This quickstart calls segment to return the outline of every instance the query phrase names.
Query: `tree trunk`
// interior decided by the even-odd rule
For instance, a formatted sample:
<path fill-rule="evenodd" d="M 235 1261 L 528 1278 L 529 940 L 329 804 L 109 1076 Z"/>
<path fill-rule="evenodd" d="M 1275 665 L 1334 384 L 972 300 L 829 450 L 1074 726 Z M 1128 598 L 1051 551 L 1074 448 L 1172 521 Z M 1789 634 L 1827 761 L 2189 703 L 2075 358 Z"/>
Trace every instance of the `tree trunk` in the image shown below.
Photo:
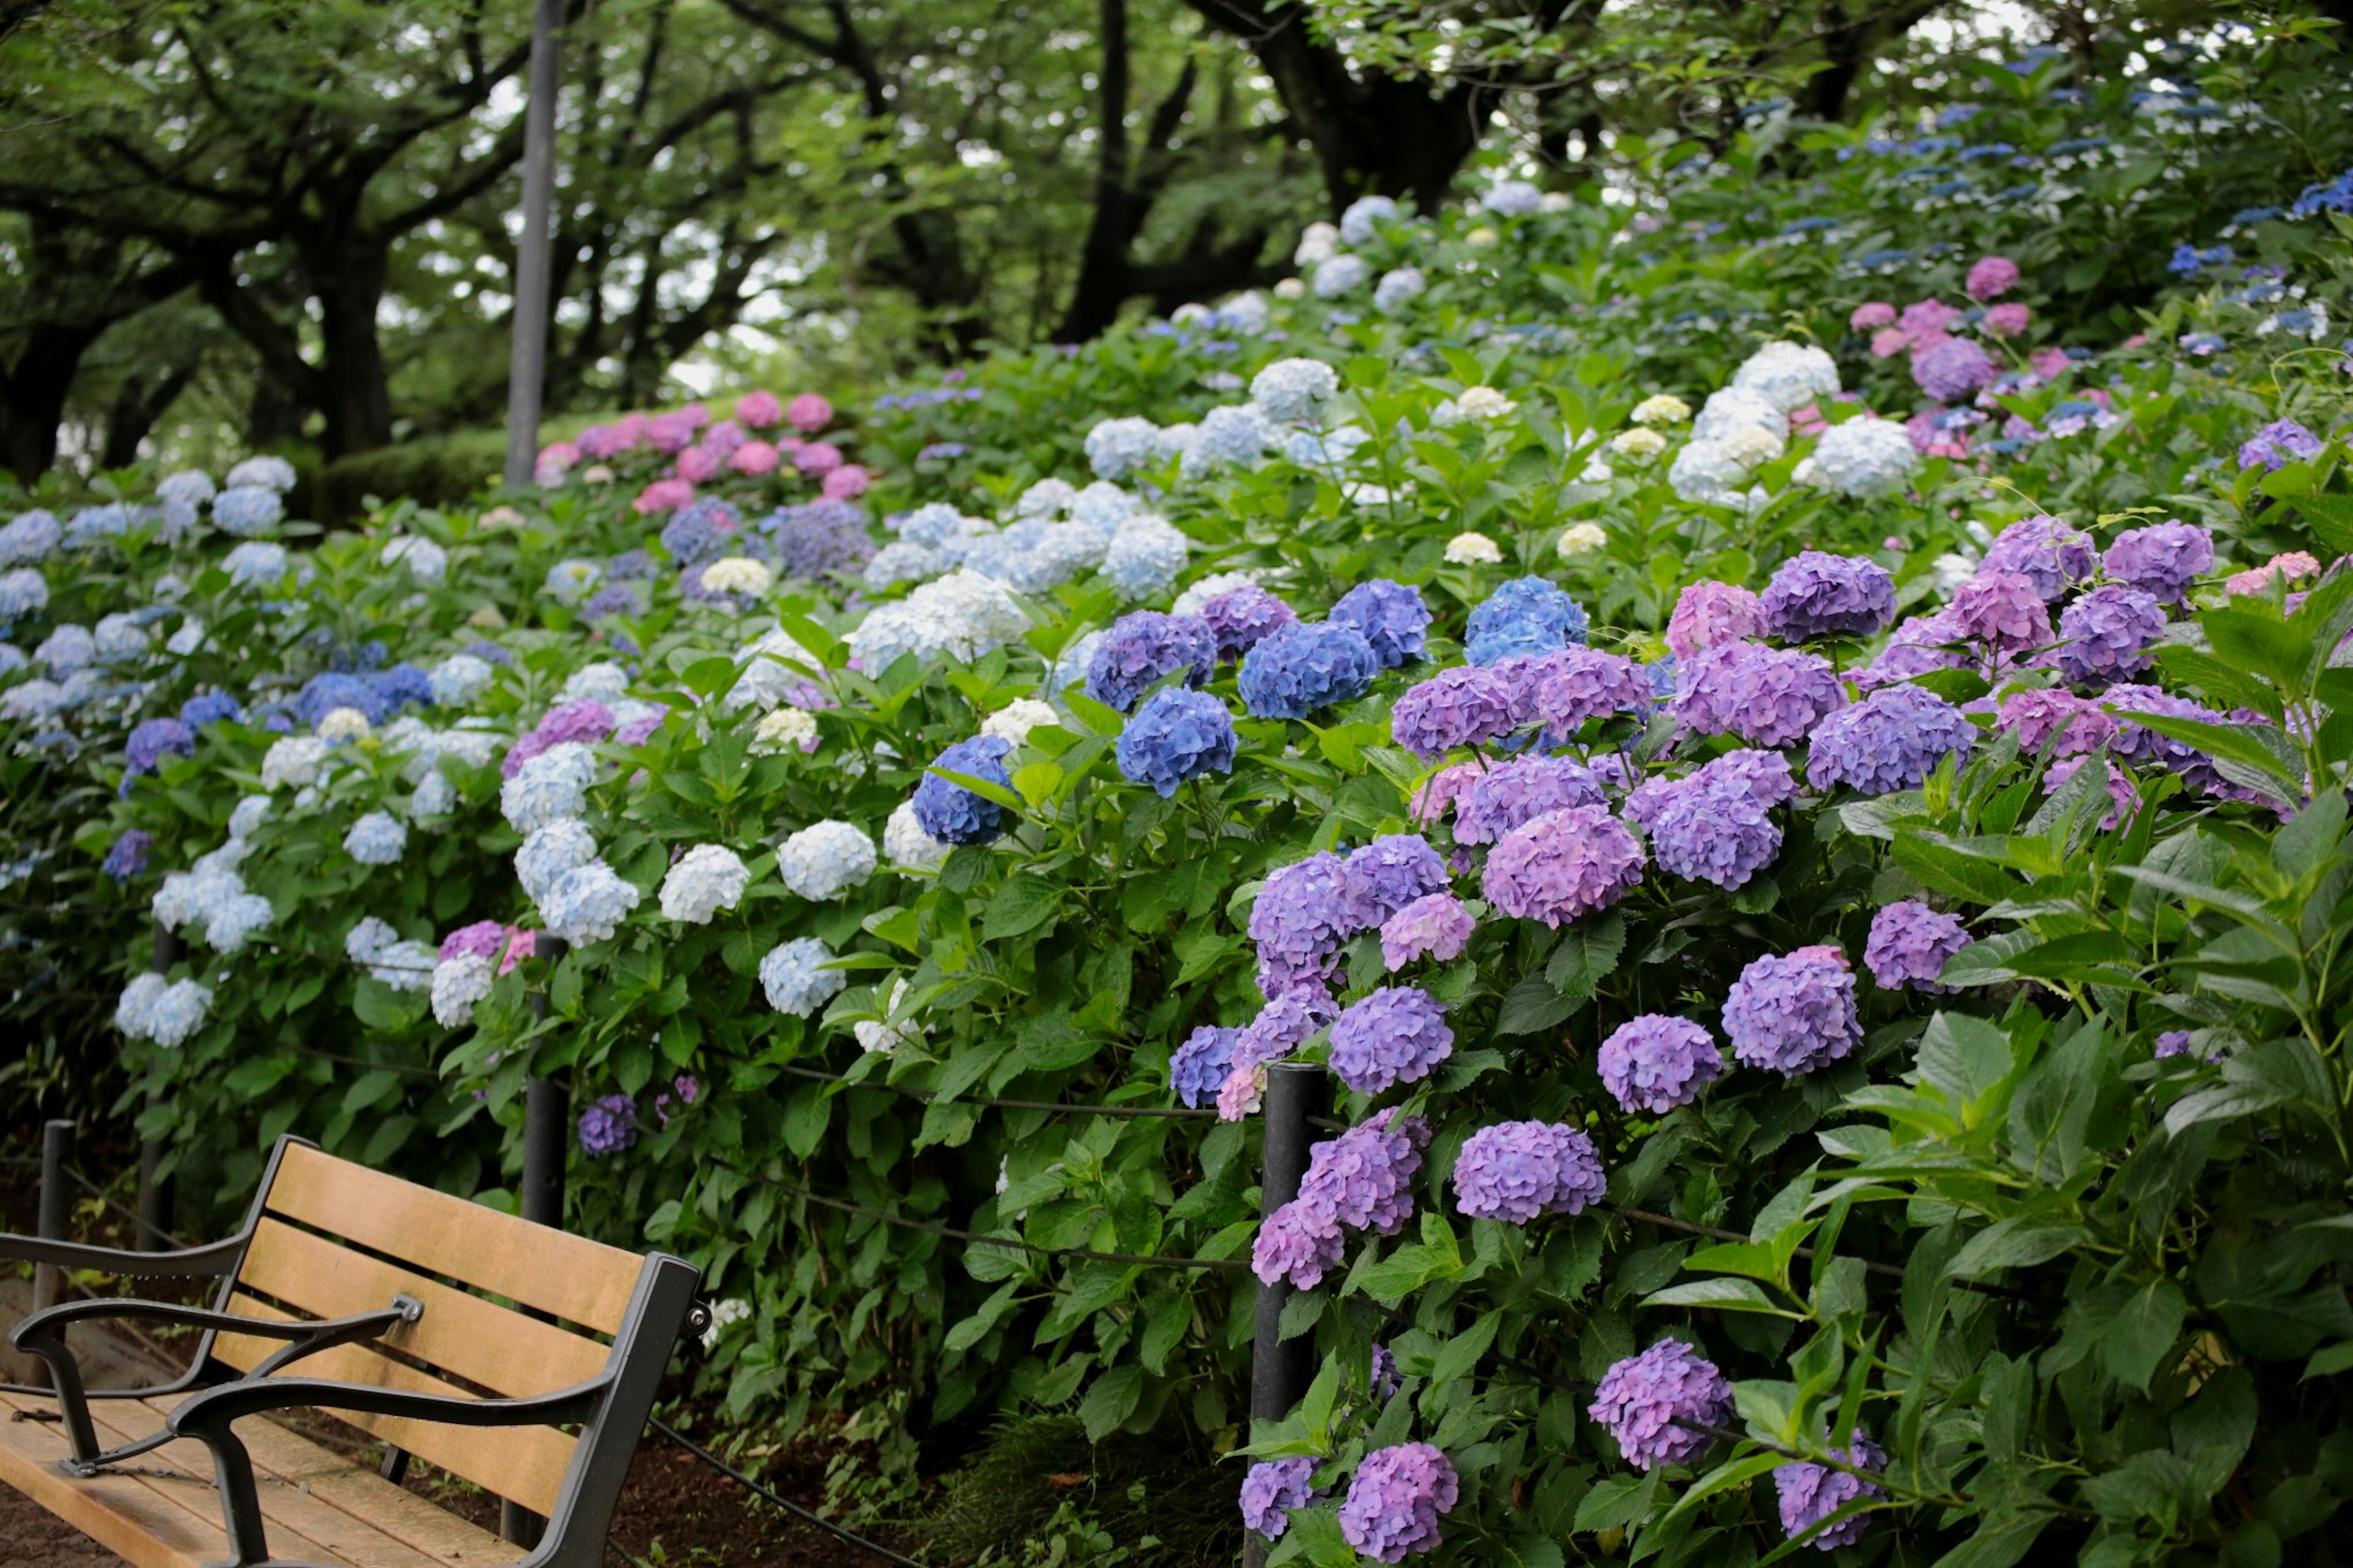
<path fill-rule="evenodd" d="M 0 454 L 19 483 L 30 489 L 55 461 L 63 410 L 82 358 L 107 325 L 100 323 L 38 323 L 32 329 L 17 363 L 0 376 Z"/>
<path fill-rule="evenodd" d="M 119 387 L 106 420 L 100 466 L 108 469 L 127 467 L 138 459 L 140 445 L 195 378 L 196 365 L 193 363 L 174 367 L 151 383 L 127 376 Z"/>
<path fill-rule="evenodd" d="M 321 311 L 321 414 L 325 421 L 321 438 L 322 455 L 326 461 L 389 445 L 393 434 L 387 370 L 377 329 L 377 314 L 385 289 L 388 264 L 386 247 L 370 238 L 355 235 L 347 238 L 325 267 L 313 271 L 314 287 Z"/>

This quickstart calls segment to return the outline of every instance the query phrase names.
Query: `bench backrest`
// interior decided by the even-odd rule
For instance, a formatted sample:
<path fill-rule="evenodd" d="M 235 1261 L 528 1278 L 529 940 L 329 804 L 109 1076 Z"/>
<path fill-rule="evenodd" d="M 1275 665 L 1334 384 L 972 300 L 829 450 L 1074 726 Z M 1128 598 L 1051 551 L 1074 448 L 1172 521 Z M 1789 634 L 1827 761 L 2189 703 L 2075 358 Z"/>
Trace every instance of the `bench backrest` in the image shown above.
<path fill-rule="evenodd" d="M 327 1319 L 384 1309 L 403 1293 L 424 1304 L 422 1316 L 373 1342 L 332 1348 L 294 1363 L 286 1375 L 321 1377 L 449 1397 L 532 1396 L 596 1378 L 615 1354 L 614 1342 L 631 1329 L 631 1308 L 657 1268 L 683 1269 L 675 1260 L 631 1254 L 384 1174 L 290 1140 L 281 1142 L 257 1207 L 248 1254 L 220 1299 L 223 1310 L 262 1318 Z M 420 1458 L 543 1515 L 556 1511 L 581 1439 L 554 1427 L 471 1428 L 365 1415 L 343 1417 Z M 215 1360 L 245 1373 L 282 1347 L 282 1342 L 222 1334 L 210 1346 Z M 670 1321 L 652 1361 L 657 1377 L 678 1324 Z M 626 1446 L 633 1446 L 645 1412 L 630 1418 Z"/>

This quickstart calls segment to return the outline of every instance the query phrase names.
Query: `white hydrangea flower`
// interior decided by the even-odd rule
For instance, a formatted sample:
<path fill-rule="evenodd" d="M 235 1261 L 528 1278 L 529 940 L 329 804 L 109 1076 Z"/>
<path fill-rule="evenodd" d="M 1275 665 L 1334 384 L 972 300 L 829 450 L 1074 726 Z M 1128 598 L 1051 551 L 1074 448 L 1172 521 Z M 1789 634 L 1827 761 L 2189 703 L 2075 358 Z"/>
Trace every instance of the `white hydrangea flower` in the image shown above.
<path fill-rule="evenodd" d="M 1457 564 L 1496 564 L 1502 562 L 1503 554 L 1499 545 L 1489 536 L 1474 531 L 1468 531 L 1453 536 L 1445 546 L 1444 557 L 1448 562 Z"/>
<path fill-rule="evenodd" d="M 1155 441 L 1155 452 L 1160 459 L 1180 458 L 1189 452 L 1200 437 L 1199 425 L 1188 420 L 1160 427 Z"/>
<path fill-rule="evenodd" d="M 628 675 L 621 665 L 609 661 L 598 661 L 585 666 L 570 674 L 561 690 L 559 701 L 594 700 L 609 705 L 623 700 L 628 692 Z"/>
<path fill-rule="evenodd" d="M 730 1298 L 715 1303 L 712 1309 L 710 1323 L 701 1338 L 705 1352 L 711 1352 L 726 1329 L 751 1318 L 753 1310 L 743 1299 Z"/>
<path fill-rule="evenodd" d="M 1311 289 L 1318 299 L 1333 300 L 1363 287 L 1370 276 L 1370 268 L 1361 258 L 1352 254 L 1341 253 L 1329 256 L 1316 264 L 1312 274 Z"/>
<path fill-rule="evenodd" d="M 1786 440 L 1769 429 L 1756 426 L 1740 426 L 1727 432 L 1718 442 L 1724 459 L 1744 469 L 1780 458 L 1786 448 Z"/>
<path fill-rule="evenodd" d="M 214 994 L 210 989 L 190 979 L 173 983 L 158 994 L 145 1014 L 146 1037 L 163 1048 L 178 1048 L 202 1026 L 206 1019 Z"/>
<path fill-rule="evenodd" d="M 1271 318 L 1271 309 L 1262 297 L 1254 290 L 1247 290 L 1232 297 L 1218 308 L 1214 314 L 1217 324 L 1229 331 L 1247 335 L 1257 335 L 1265 332 Z"/>
<path fill-rule="evenodd" d="M 911 800 L 901 803 L 887 818 L 883 835 L 883 851 L 889 864 L 913 870 L 936 871 L 948 858 L 954 847 L 932 837 L 921 826 Z"/>
<path fill-rule="evenodd" d="M 575 606 L 585 601 L 594 590 L 602 575 L 602 567 L 595 562 L 575 558 L 560 562 L 549 568 L 543 584 L 543 591 L 566 606 Z"/>
<path fill-rule="evenodd" d="M 1329 222 L 1319 220 L 1309 224 L 1303 232 L 1294 250 L 1293 266 L 1303 268 L 1313 268 L 1336 253 L 1341 237 L 1341 230 Z"/>
<path fill-rule="evenodd" d="M 438 748 L 438 734 L 427 721 L 414 714 L 404 713 L 395 718 L 376 734 L 380 746 L 385 752 L 405 755 L 403 776 L 413 783 L 428 771 Z"/>
<path fill-rule="evenodd" d="M 63 679 L 89 668 L 96 654 L 96 639 L 90 630 L 77 624 L 66 623 L 56 626 L 33 651 L 35 658 L 46 667 L 52 677 Z"/>
<path fill-rule="evenodd" d="M 447 775 L 437 771 L 428 774 L 418 783 L 412 795 L 409 808 L 412 819 L 420 821 L 445 816 L 459 804 L 457 789 Z"/>
<path fill-rule="evenodd" d="M 837 957 L 824 942 L 813 937 L 800 937 L 775 946 L 761 960 L 757 973 L 769 1005 L 778 1012 L 800 1017 L 810 1017 L 847 986 L 847 975 L 841 970 L 824 968 Z"/>
<path fill-rule="evenodd" d="M 1156 513 L 1144 512 L 1134 515 L 1121 525 L 1105 552 L 1102 571 L 1124 597 L 1136 601 L 1165 592 L 1180 574 L 1191 547 L 1186 535 Z"/>
<path fill-rule="evenodd" d="M 1090 429 L 1084 439 L 1084 451 L 1093 472 L 1103 480 L 1115 480 L 1128 478 L 1158 458 L 1157 438 L 1160 432 L 1153 421 L 1136 416 L 1103 419 Z"/>
<path fill-rule="evenodd" d="M 269 925 L 274 914 L 269 899 L 258 894 L 241 892 L 214 904 L 206 917 L 203 938 L 208 946 L 219 952 L 231 953 L 241 950 L 252 933 Z"/>
<path fill-rule="evenodd" d="M 1337 231 L 1339 238 L 1347 244 L 1360 246 L 1372 239 L 1380 225 L 1395 221 L 1398 216 L 1398 206 L 1393 198 L 1377 194 L 1360 196 L 1343 212 Z"/>
<path fill-rule="evenodd" d="M 597 847 L 585 822 L 568 817 L 551 821 L 528 835 L 513 858 L 519 882 L 534 903 L 543 903 L 556 880 L 565 872 L 588 864 L 597 858 Z"/>
<path fill-rule="evenodd" d="M 407 828 L 389 813 L 378 811 L 366 814 L 357 820 L 344 837 L 343 848 L 358 863 L 368 866 L 381 866 L 397 863 L 405 852 L 407 836 Z"/>
<path fill-rule="evenodd" d="M 1957 552 L 1947 552 L 1936 557 L 1931 563 L 1931 578 L 1937 598 L 1947 598 L 1976 574 L 1977 562 L 1969 556 Z"/>
<path fill-rule="evenodd" d="M 0 566 L 17 567 L 42 561 L 54 552 L 62 537 L 62 526 L 49 511 L 38 509 L 23 512 L 0 528 Z"/>
<path fill-rule="evenodd" d="M 153 1038 L 153 1017 L 155 1005 L 168 989 L 170 983 L 164 975 L 150 971 L 137 974 L 120 994 L 113 1022 L 120 1032 L 134 1039 Z"/>
<path fill-rule="evenodd" d="M 325 741 L 313 736 L 285 736 L 273 742 L 264 756 L 261 770 L 261 785 L 266 792 L 283 786 L 305 787 L 315 784 L 331 750 Z"/>
<path fill-rule="evenodd" d="M 1694 422 L 1692 433 L 1694 439 L 1721 441 L 1735 429 L 1751 426 L 1765 430 L 1778 439 L 1786 440 L 1788 433 L 1787 416 L 1778 405 L 1760 392 L 1742 387 L 1725 387 L 1710 395 Z"/>
<path fill-rule="evenodd" d="M 358 921 L 347 934 L 343 943 L 346 955 L 353 963 L 365 964 L 374 961 L 384 952 L 400 940 L 397 931 L 387 921 L 376 916 L 366 916 Z"/>
<path fill-rule="evenodd" d="M 435 947 L 421 941 L 402 939 L 382 948 L 364 964 L 369 975 L 397 994 L 429 990 L 440 963 Z"/>
<path fill-rule="evenodd" d="M 217 493 L 217 488 L 209 475 L 201 470 L 189 469 L 175 472 L 160 480 L 155 489 L 158 500 L 165 503 L 195 507 L 208 501 Z"/>
<path fill-rule="evenodd" d="M 420 536 L 402 535 L 388 541 L 380 555 L 381 563 L 387 566 L 405 565 L 413 580 L 425 585 L 437 585 L 445 581 L 448 560 L 447 551 L 436 542 Z"/>
<path fill-rule="evenodd" d="M 1180 616 L 1198 616 L 1202 607 L 1214 598 L 1235 588 L 1258 585 L 1258 575 L 1249 572 L 1236 571 L 1212 574 L 1195 581 L 1177 595 L 1169 613 Z"/>
<path fill-rule="evenodd" d="M 100 618 L 93 629 L 94 652 L 100 660 L 110 663 L 121 663 L 142 658 L 152 651 L 153 638 L 148 629 L 127 613 L 114 613 Z"/>
<path fill-rule="evenodd" d="M 1376 285 L 1372 300 L 1377 309 L 1386 313 L 1394 313 L 1424 292 L 1427 285 L 1425 276 L 1419 268 L 1409 266 L 1392 269 L 1383 275 Z"/>
<path fill-rule="evenodd" d="M 1493 387 L 1480 385 L 1466 388 L 1460 397 L 1442 400 L 1431 412 L 1432 426 L 1443 428 L 1476 422 L 1485 422 L 1502 418 L 1516 409 L 1515 403 Z"/>
<path fill-rule="evenodd" d="M 1607 444 L 1610 451 L 1620 456 L 1641 459 L 1654 457 L 1665 448 L 1666 439 L 1655 430 L 1645 426 L 1637 426 L 1617 433 Z"/>
<path fill-rule="evenodd" d="M 1068 481 L 1054 476 L 1036 481 L 1025 489 L 1013 504 L 1012 514 L 1015 518 L 1048 520 L 1057 518 L 1066 511 L 1077 494 L 1076 488 Z"/>
<path fill-rule="evenodd" d="M 461 728 L 440 731 L 438 737 L 437 765 L 440 757 L 453 757 L 469 768 L 479 769 L 489 766 L 505 744 L 505 737 L 487 730 L 468 728 L 461 724 Z M 466 721 L 463 724 L 472 724 L 478 721 Z"/>
<path fill-rule="evenodd" d="M 670 867 L 659 890 L 659 907 L 666 919 L 696 924 L 708 923 L 719 910 L 735 909 L 748 886 L 750 871 L 741 858 L 725 847 L 701 844 L 693 847 Z"/>
<path fill-rule="evenodd" d="M 1543 205 L 1543 194 L 1533 183 L 1517 179 L 1498 179 L 1479 200 L 1480 208 L 1500 216 L 1525 216 L 1539 211 Z"/>
<path fill-rule="evenodd" d="M 1110 480 L 1099 479 L 1078 492 L 1070 509 L 1071 521 L 1094 532 L 1102 542 L 1106 543 L 1118 524 L 1136 510 L 1138 503 L 1133 496 Z"/>
<path fill-rule="evenodd" d="M 180 626 L 165 642 L 166 651 L 177 657 L 185 658 L 193 655 L 209 645 L 204 622 L 193 616 L 186 616 Z"/>
<path fill-rule="evenodd" d="M 586 792 L 596 777 L 596 764 L 593 751 L 579 742 L 565 742 L 529 760 L 501 788 L 501 813 L 517 831 L 527 834 L 558 819 L 583 816 Z"/>
<path fill-rule="evenodd" d="M 496 678 L 496 666 L 474 654 L 458 653 L 442 659 L 427 674 L 433 700 L 438 706 L 460 707 L 470 705 Z"/>
<path fill-rule="evenodd" d="M 786 887 L 801 898 L 819 901 L 836 899 L 867 881 L 878 868 L 879 859 L 873 842 L 863 830 L 843 820 L 821 820 L 789 836 L 777 849 L 778 871 Z"/>
<path fill-rule="evenodd" d="M 1820 435 L 1811 458 L 1814 481 L 1843 496 L 1861 498 L 1900 492 L 1921 461 L 1904 426 L 1894 421 L 1860 416 L 1831 426 Z"/>
<path fill-rule="evenodd" d="M 601 859 L 563 872 L 538 904 L 546 931 L 576 947 L 609 939 L 643 897 L 636 887 L 611 870 Z"/>
<path fill-rule="evenodd" d="M 878 606 L 847 638 L 850 650 L 870 675 L 879 675 L 902 657 L 911 653 L 924 664 L 946 658 L 967 661 L 1018 637 L 1029 627 L 1029 617 L 1005 584 L 980 573 L 963 568 L 915 589 L 905 600 Z"/>
<path fill-rule="evenodd" d="M 1337 373 L 1324 362 L 1301 357 L 1279 359 L 1260 371 L 1250 383 L 1251 399 L 1268 419 L 1285 425 L 1315 422 L 1340 386 Z"/>
<path fill-rule="evenodd" d="M 1032 699 L 1021 698 L 985 719 L 978 729 L 982 735 L 1002 737 L 1017 748 L 1024 744 L 1032 729 L 1057 724 L 1060 717 L 1050 704 Z"/>
<path fill-rule="evenodd" d="M 1680 424 L 1691 418 L 1693 411 L 1683 400 L 1668 394 L 1657 394 L 1644 399 L 1635 406 L 1630 416 L 1638 425 L 1650 426 Z"/>
<path fill-rule="evenodd" d="M 903 538 L 885 544 L 867 562 L 862 577 L 867 588 L 880 592 L 902 583 L 925 581 L 936 575 L 949 564 L 936 551 Z"/>
<path fill-rule="evenodd" d="M 234 547 L 223 557 L 222 564 L 234 584 L 242 588 L 278 584 L 286 576 L 290 560 L 284 546 L 273 542 L 248 541 Z"/>
<path fill-rule="evenodd" d="M 1566 529 L 1557 541 L 1556 549 L 1563 557 L 1572 557 L 1594 552 L 1605 546 L 1608 539 L 1606 531 L 1599 524 L 1589 521 L 1580 521 Z"/>
<path fill-rule="evenodd" d="M 786 752 L 813 750 L 819 735 L 815 717 L 799 707 L 786 706 L 773 710 L 762 719 L 754 731 L 751 749 L 754 754 L 776 754 Z"/>
<path fill-rule="evenodd" d="M 269 816 L 271 801 L 265 794 L 242 796 L 229 816 L 228 830 L 231 839 L 239 842 L 248 841 Z"/>
<path fill-rule="evenodd" d="M 258 455 L 242 460 L 229 469 L 226 480 L 226 488 L 264 488 L 282 493 L 291 490 L 297 480 L 296 471 L 290 461 L 275 455 Z"/>
<path fill-rule="evenodd" d="M 1764 344 L 1735 371 L 1731 386 L 1758 392 L 1785 414 L 1833 398 L 1841 389 L 1837 367 L 1829 354 L 1818 346 L 1777 340 Z"/>
<path fill-rule="evenodd" d="M 336 707 L 322 715 L 316 727 L 316 737 L 324 742 L 332 743 L 365 740 L 371 733 L 371 725 L 364 712 L 353 707 Z"/>
<path fill-rule="evenodd" d="M 878 1011 L 884 1015 L 884 1019 L 859 1021 L 853 1024 L 853 1034 L 861 1049 L 887 1056 L 906 1046 L 919 1046 L 928 1035 L 928 1026 L 918 1018 L 905 1018 L 895 1026 L 887 1021 L 888 1016 L 899 1009 L 907 989 L 905 978 L 894 976 L 878 1000 Z"/>
<path fill-rule="evenodd" d="M 783 704 L 790 693 L 822 678 L 826 670 L 821 659 L 807 650 L 785 631 L 776 628 L 738 649 L 734 658 L 744 670 L 720 704 L 723 712 L 733 715 L 755 706 L 766 710 Z"/>
<path fill-rule="evenodd" d="M 1734 487 L 1745 474 L 1746 466 L 1732 461 L 1724 451 L 1722 442 L 1711 439 L 1694 439 L 1678 451 L 1668 471 L 1668 481 L 1679 498 L 1693 504 L 1736 505 Z"/>
<path fill-rule="evenodd" d="M 443 1027 L 454 1029 L 471 1026 L 474 1005 L 490 994 L 496 978 L 492 961 L 480 953 L 466 952 L 438 963 L 430 978 L 431 1004 L 434 1017 Z"/>
<path fill-rule="evenodd" d="M 702 570 L 701 584 L 709 593 L 756 598 L 766 593 L 773 584 L 773 574 L 765 564 L 748 557 L 730 556 L 712 562 Z"/>

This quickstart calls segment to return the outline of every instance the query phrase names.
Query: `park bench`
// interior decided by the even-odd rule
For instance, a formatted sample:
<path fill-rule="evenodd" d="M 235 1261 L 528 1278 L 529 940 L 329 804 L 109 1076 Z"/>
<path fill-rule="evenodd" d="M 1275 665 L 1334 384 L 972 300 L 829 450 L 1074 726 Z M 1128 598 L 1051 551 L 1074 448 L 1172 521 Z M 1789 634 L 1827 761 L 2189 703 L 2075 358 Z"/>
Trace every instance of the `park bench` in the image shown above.
<path fill-rule="evenodd" d="M 279 1142 L 241 1233 L 224 1242 L 178 1252 L 138 1253 L 0 1236 L 0 1258 L 132 1276 L 222 1277 L 211 1310 L 133 1300 L 69 1302 L 26 1317 L 10 1339 L 49 1368 L 53 1393 L 0 1393 L 0 1479 L 140 1568 L 600 1568 L 614 1506 L 674 1343 L 694 1309 L 695 1268 L 677 1258 L 630 1254 L 338 1160 L 290 1137 Z M 204 1331 L 186 1373 L 160 1388 L 88 1392 L 66 1336 L 69 1324 L 101 1319 L 180 1324 Z M 443 1510 L 397 1484 L 412 1455 L 546 1521 L 528 1550 Z M 291 1408 L 325 1411 L 390 1446 L 380 1467 L 343 1457 L 261 1415 Z"/>

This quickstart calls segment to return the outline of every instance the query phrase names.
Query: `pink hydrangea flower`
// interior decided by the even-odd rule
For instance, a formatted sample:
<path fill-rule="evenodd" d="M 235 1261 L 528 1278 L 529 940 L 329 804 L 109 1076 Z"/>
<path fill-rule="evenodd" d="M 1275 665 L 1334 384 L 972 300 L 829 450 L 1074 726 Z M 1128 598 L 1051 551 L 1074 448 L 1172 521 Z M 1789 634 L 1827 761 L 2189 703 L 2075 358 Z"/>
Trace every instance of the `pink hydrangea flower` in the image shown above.
<path fill-rule="evenodd" d="M 2070 368 L 2073 363 L 2063 350 L 2053 346 L 2046 346 L 2029 354 L 2029 364 L 2035 374 L 2047 381 L 2054 378 Z"/>
<path fill-rule="evenodd" d="M 701 484 L 717 477 L 721 468 L 719 456 L 705 447 L 691 447 L 679 454 L 673 467 L 676 477 L 691 483 Z"/>
<path fill-rule="evenodd" d="M 1873 336 L 1870 347 L 1874 357 L 1884 359 L 1902 353 L 1910 346 L 1910 336 L 1899 327 L 1889 326 L 1877 331 Z"/>
<path fill-rule="evenodd" d="M 815 434 L 830 423 L 834 416 L 834 408 L 821 394 L 805 393 L 794 398 L 785 410 L 785 419 L 797 429 L 806 434 Z"/>
<path fill-rule="evenodd" d="M 1894 325 L 1898 318 L 1895 308 L 1887 301 L 1866 301 L 1856 307 L 1850 316 L 1850 328 L 1857 331 L 1871 331 Z"/>
<path fill-rule="evenodd" d="M 661 515 L 673 511 L 693 500 L 695 492 L 692 482 L 680 477 L 654 480 L 646 486 L 633 502 L 633 510 L 640 515 Z"/>
<path fill-rule="evenodd" d="M 2236 573 L 2224 581 L 2225 593 L 2233 595 L 2260 595 L 2267 591 L 2274 574 L 2292 583 L 2316 574 L 2321 567 L 2316 558 L 2306 552 L 2291 552 L 2277 555 L 2262 566 Z"/>
<path fill-rule="evenodd" d="M 1964 287 L 1968 297 L 1980 302 L 1995 300 L 2016 285 L 2020 279 L 2020 269 L 2012 260 L 2000 256 L 1989 256 L 1976 262 L 1968 271 Z"/>
<path fill-rule="evenodd" d="M 693 444 L 697 426 L 681 413 L 660 415 L 646 421 L 643 427 L 645 442 L 659 451 L 675 455 Z"/>
<path fill-rule="evenodd" d="M 844 458 L 838 447 L 827 443 L 806 443 L 795 449 L 792 458 L 796 467 L 802 473 L 819 478 L 831 473 L 843 465 Z"/>
<path fill-rule="evenodd" d="M 2031 310 L 2024 303 L 2010 302 L 1991 306 L 1982 319 L 1985 331 L 1996 338 L 2008 339 L 2019 336 L 2026 331 L 2031 321 Z"/>
<path fill-rule="evenodd" d="M 825 474 L 822 484 L 822 493 L 828 500 L 845 500 L 854 499 L 865 491 L 870 482 L 869 474 L 863 467 L 854 464 L 846 464 Z"/>
<path fill-rule="evenodd" d="M 723 461 L 749 439 L 744 430 L 733 420 L 722 420 L 712 425 L 703 434 L 701 447 Z"/>
<path fill-rule="evenodd" d="M 1947 333 L 1950 326 L 1963 312 L 1958 309 L 1934 299 L 1921 300 L 1904 309 L 1897 324 L 1915 344 L 1923 344 Z"/>
<path fill-rule="evenodd" d="M 778 423 L 784 416 L 781 402 L 773 392 L 762 389 L 747 394 L 737 401 L 733 412 L 734 419 L 746 428 L 755 430 L 765 429 Z"/>
<path fill-rule="evenodd" d="M 543 447 L 537 455 L 536 465 L 542 471 L 552 468 L 559 474 L 566 471 L 577 462 L 581 455 L 579 447 L 571 442 L 555 441 Z"/>
<path fill-rule="evenodd" d="M 777 448 L 768 442 L 755 439 L 748 441 L 736 449 L 729 460 L 729 466 L 737 474 L 752 477 L 762 477 L 774 473 L 779 465 L 780 458 Z"/>

